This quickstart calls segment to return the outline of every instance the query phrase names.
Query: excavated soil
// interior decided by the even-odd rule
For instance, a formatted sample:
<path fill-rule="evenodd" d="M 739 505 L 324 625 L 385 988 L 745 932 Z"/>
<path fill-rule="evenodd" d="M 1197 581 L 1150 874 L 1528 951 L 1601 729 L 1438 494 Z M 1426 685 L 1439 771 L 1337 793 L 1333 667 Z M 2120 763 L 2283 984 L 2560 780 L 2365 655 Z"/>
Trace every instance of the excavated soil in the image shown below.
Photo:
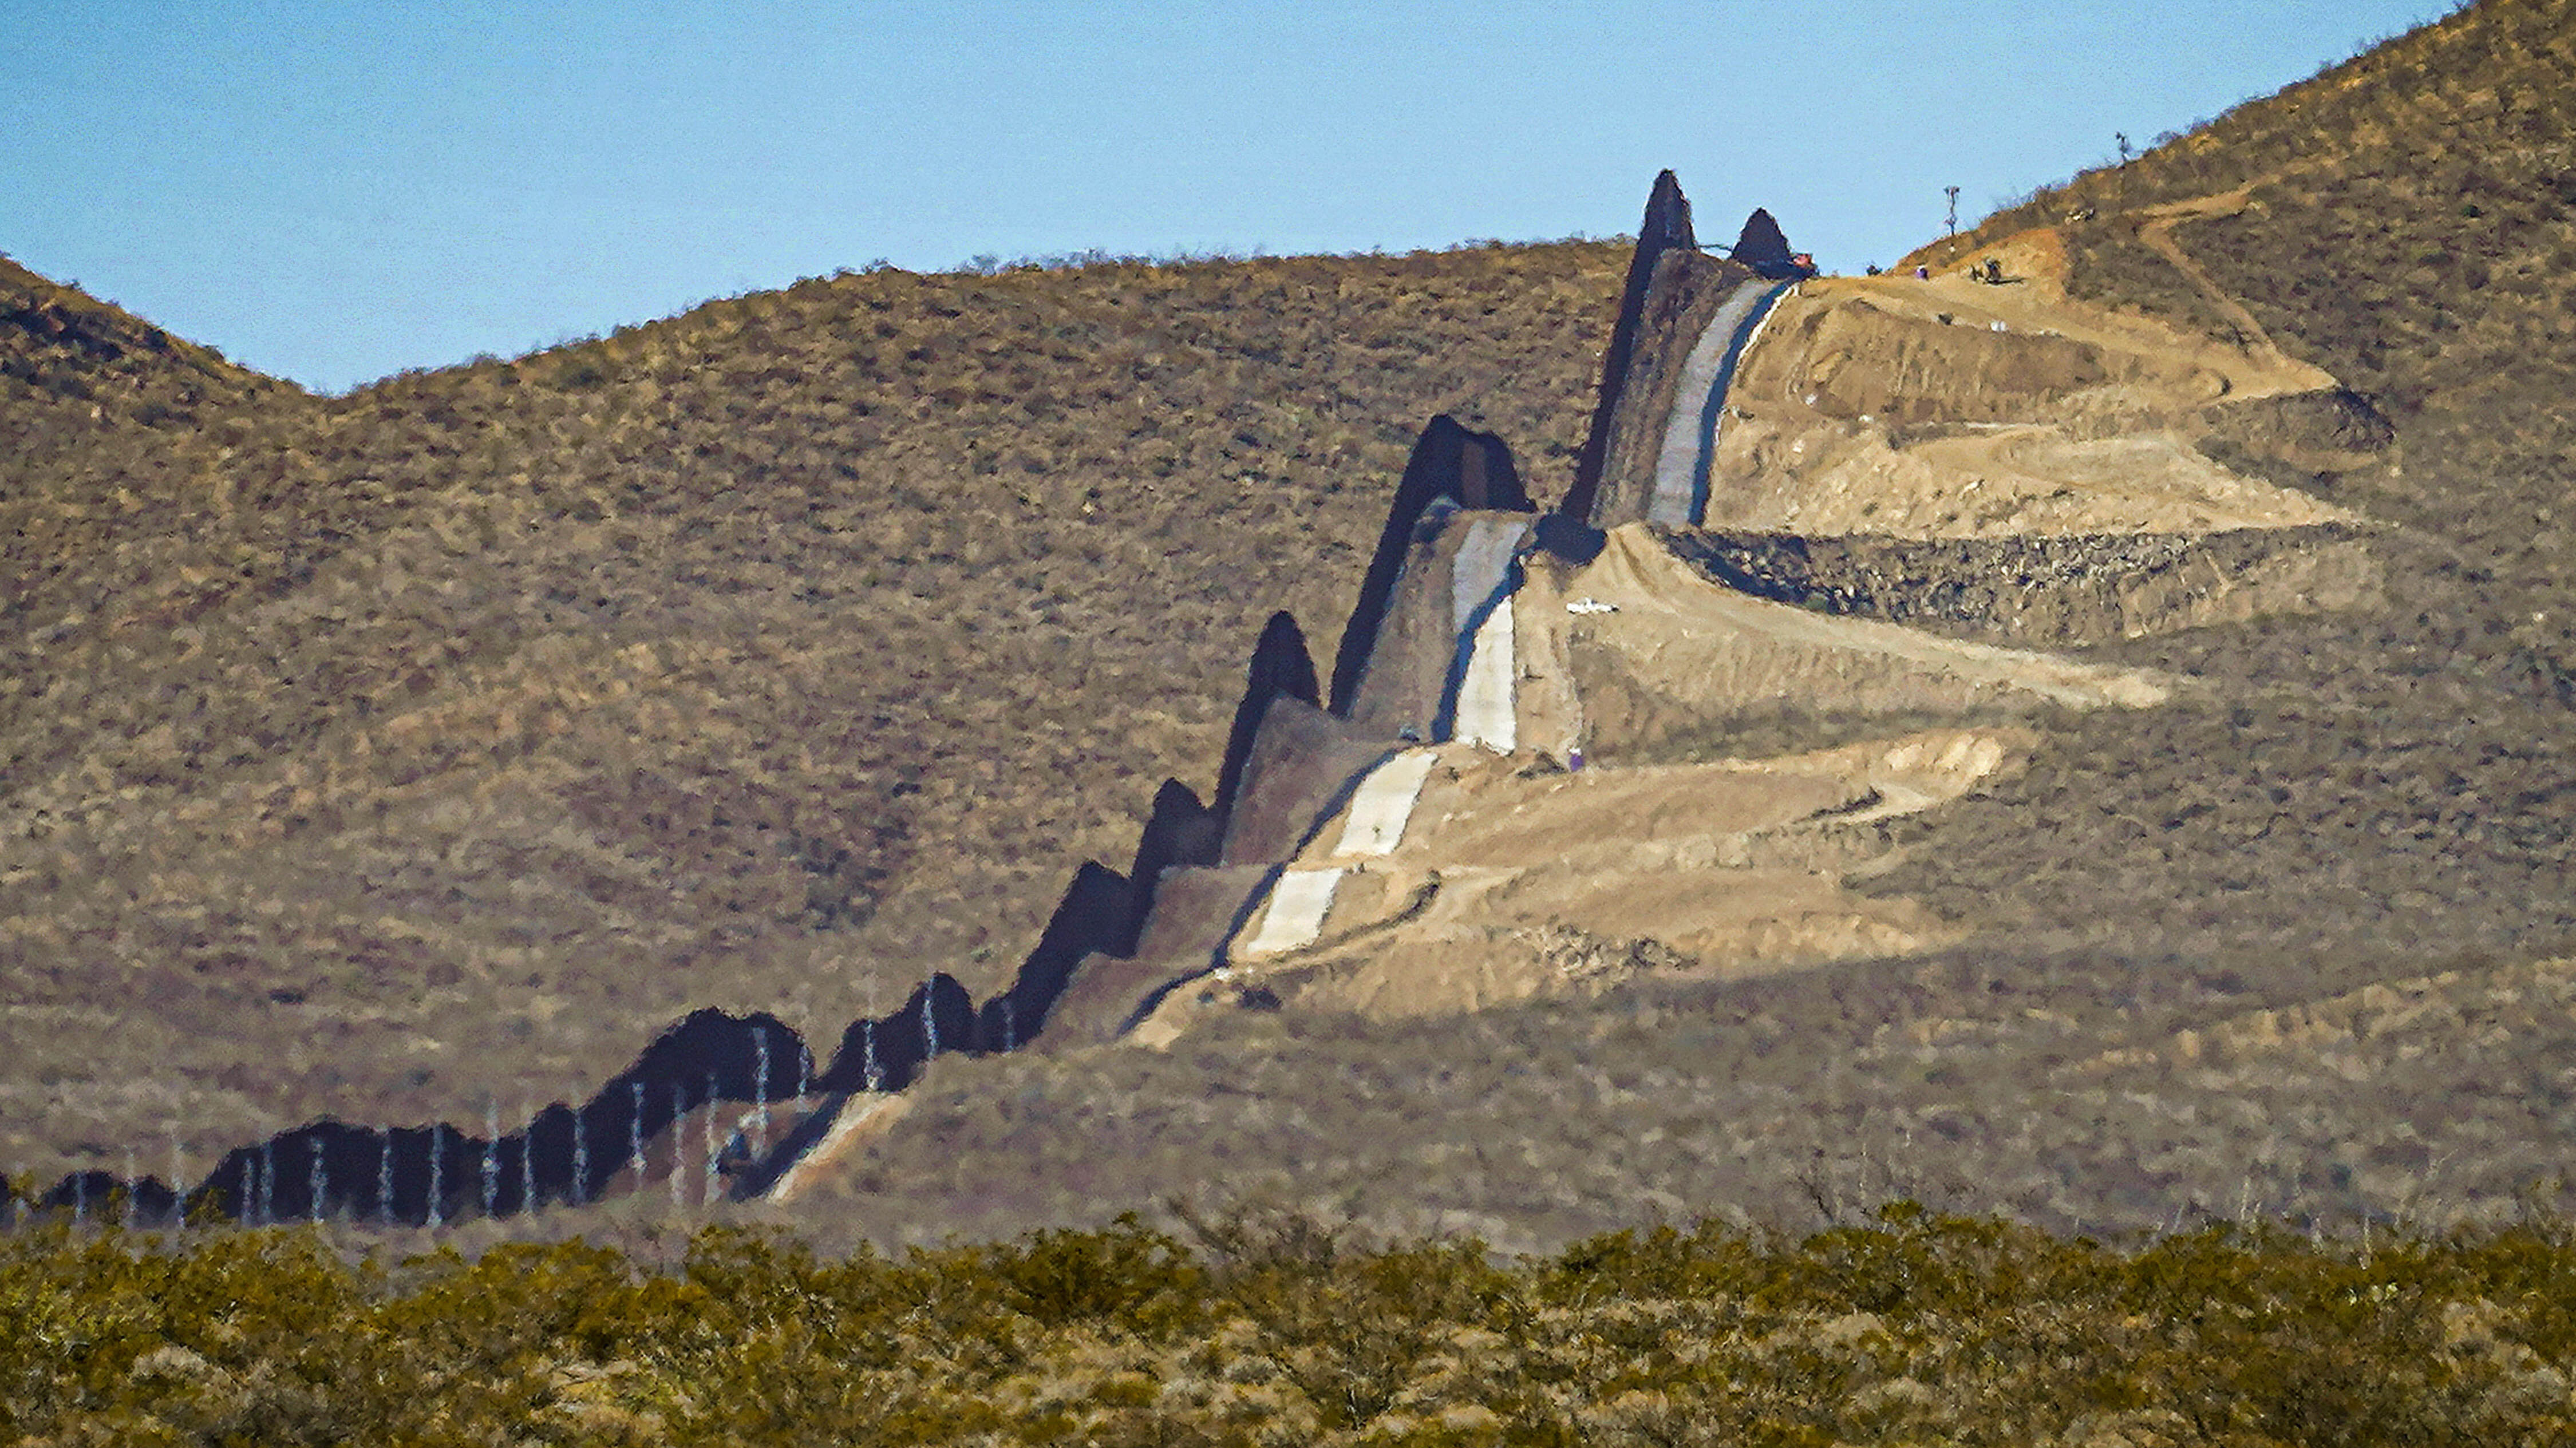
<path fill-rule="evenodd" d="M 1571 573 L 1535 567 L 1524 615 L 1558 622 L 1587 741 L 1603 760 L 1671 736 L 1791 711 L 1851 716 L 1935 714 L 1980 719 L 2011 717 L 2044 707 L 2148 706 L 2167 699 L 2176 684 L 2143 672 L 2081 663 L 2049 654 L 1953 639 L 1891 623 L 1826 614 L 1715 586 L 1641 528 L 1615 530 L 1599 559 Z"/>
<path fill-rule="evenodd" d="M 2014 770 L 2034 739 L 2026 729 L 1951 729 L 1785 757 L 1679 766 L 1568 771 L 1542 760 L 1498 757 L 1469 746 L 1443 746 L 1428 773 L 1401 842 L 1381 857 L 1349 850 L 1338 817 L 1287 868 L 1293 876 L 1342 872 L 1319 936 L 1306 947 L 1258 957 L 1238 948 L 1226 966 L 1168 997 L 1135 1033 L 1144 1044 L 1167 1044 L 1208 1012 L 1251 1004 L 1399 1016 L 1464 1011 L 1535 996 L 1595 992 L 1644 971 L 1691 978 L 1730 979 L 1844 959 L 1914 952 L 1961 938 L 1961 928 L 1905 900 L 1864 898 L 1842 882 L 1886 867 L 1894 853 L 1880 822 L 1934 807 Z"/>
<path fill-rule="evenodd" d="M 2037 647 L 2077 646 L 2249 620 L 2258 616 L 2362 607 L 2377 598 L 2383 573 L 2363 530 L 2343 523 L 2279 529 L 2237 529 L 2204 535 L 2138 534 L 1926 539 L 1673 530 L 1665 544 L 1709 577 L 1747 595 L 1834 614 L 1873 618 L 1953 636 Z"/>
<path fill-rule="evenodd" d="M 1930 278 L 1840 278 L 1807 282 L 1779 303 L 1729 391 L 1705 524 L 1727 530 L 1929 538 L 1989 538 L 2008 535 L 2183 534 L 2354 522 L 2351 514 L 2313 497 L 2222 465 L 2196 444 L 2213 431 L 2209 409 L 2338 393 L 2333 378 L 2264 347 L 2239 347 L 2066 299 L 2046 248 L 2036 242 L 1995 251 L 2008 262 L 2004 284 L 1973 282 L 1966 271 Z M 2333 461 L 2366 461 L 2367 448 L 2336 451 Z"/>

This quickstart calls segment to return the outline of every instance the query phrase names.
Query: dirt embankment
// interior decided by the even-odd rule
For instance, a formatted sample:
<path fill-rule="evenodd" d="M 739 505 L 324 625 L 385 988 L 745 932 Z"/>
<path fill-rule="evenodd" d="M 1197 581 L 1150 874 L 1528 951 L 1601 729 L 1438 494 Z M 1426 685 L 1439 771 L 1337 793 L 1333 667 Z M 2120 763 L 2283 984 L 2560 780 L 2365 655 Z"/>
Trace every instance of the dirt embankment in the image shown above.
<path fill-rule="evenodd" d="M 1705 524 L 1726 529 L 1920 538 L 2157 533 L 2189 535 L 2355 521 L 2344 509 L 2222 464 L 2196 445 L 2213 432 L 2210 409 L 2335 393 L 2334 380 L 2310 367 L 2067 301 L 2037 275 L 1989 285 L 1960 274 L 1923 280 L 1889 277 L 1812 281 L 1781 303 L 1733 389 Z"/>
<path fill-rule="evenodd" d="M 1534 996 L 1600 992 L 1644 972 L 1693 978 L 1738 978 L 1850 957 L 1909 953 L 1958 938 L 1958 927 L 1902 900 L 1868 900 L 1841 887 L 1884 863 L 1888 848 L 1879 821 L 1937 805 L 2013 768 L 2030 735 L 2010 729 L 1930 731 L 1807 755 L 1698 765 L 1570 771 L 1530 757 L 1498 757 L 1464 744 L 1433 750 L 1398 844 L 1383 850 L 1351 843 L 1348 815 L 1336 815 L 1287 867 L 1287 878 L 1332 876 L 1333 888 L 1306 941 L 1266 951 L 1257 932 L 1221 968 L 1166 998 L 1135 1032 L 1144 1044 L 1168 1044 L 1210 1013 L 1250 1006 L 1397 1016 L 1446 1014 Z"/>
<path fill-rule="evenodd" d="M 2360 526 L 2337 523 L 2282 529 L 2234 529 L 2197 536 L 2159 533 L 1914 539 L 1867 535 L 1818 536 L 1695 530 L 1668 535 L 1669 547 L 1710 577 L 1748 595 L 1832 614 L 1872 618 L 1953 636 L 2039 647 L 2079 646 L 2284 613 L 2357 606 L 2377 592 L 2381 571 Z"/>
<path fill-rule="evenodd" d="M 1371 757 L 1352 739 L 1342 788 L 1304 790 L 1266 868 L 1234 909 L 1201 908 L 1184 967 L 1140 1006 L 1134 1038 L 1169 1043 L 1209 1011 L 1241 1005 L 1432 1013 L 1608 984 L 1643 972 L 1722 975 L 1926 949 L 1973 935 L 1977 924 L 1842 888 L 1893 857 L 1875 823 L 1935 808 L 2016 768 L 2034 720 L 2071 711 L 2154 708 L 2198 690 L 2191 680 L 2044 652 L 2258 618 L 2357 607 L 2375 598 L 2381 577 L 2364 521 L 2294 484 L 2318 468 L 2372 466 L 2392 440 L 2375 412 L 2247 327 L 2205 336 L 2069 299 L 2054 233 L 2023 235 L 1941 275 L 1807 280 L 1788 288 L 1720 266 L 1690 249 L 1688 205 L 1663 177 L 1650 204 L 1572 514 L 1529 523 L 1400 503 L 1387 536 L 1413 540 L 1340 662 L 1344 672 L 1419 675 L 1399 706 L 1363 708 L 1348 722 L 1400 753 Z M 1402 771 L 1404 810 L 1362 825 L 1345 815 Z M 1849 746 L 1743 755 L 1741 744 L 1792 737 L 1801 727 Z M 1454 703 L 1475 688 L 1507 721 L 1462 722 Z M 1494 537 L 1515 551 L 1499 570 L 1478 546 Z"/>

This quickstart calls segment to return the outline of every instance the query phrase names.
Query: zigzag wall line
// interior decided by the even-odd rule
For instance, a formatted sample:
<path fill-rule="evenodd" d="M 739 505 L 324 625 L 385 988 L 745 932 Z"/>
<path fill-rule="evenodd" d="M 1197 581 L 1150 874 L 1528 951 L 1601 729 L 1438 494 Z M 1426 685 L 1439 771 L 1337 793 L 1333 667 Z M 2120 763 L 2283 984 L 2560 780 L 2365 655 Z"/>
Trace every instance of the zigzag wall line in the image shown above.
<path fill-rule="evenodd" d="M 1746 270 L 1699 254 L 1676 179 L 1663 172 L 1650 199 L 1605 364 L 1599 405 L 1568 496 L 1553 513 L 1536 508 L 1502 440 L 1435 416 L 1417 440 L 1345 628 L 1326 699 L 1297 622 L 1283 611 L 1269 619 L 1253 651 L 1211 805 L 1171 779 L 1160 787 L 1128 873 L 1085 861 L 1010 987 L 979 1006 L 953 977 L 934 973 L 891 1015 L 852 1023 L 819 1073 L 806 1041 L 777 1017 L 701 1010 L 674 1024 L 583 1104 L 551 1104 L 515 1133 L 471 1132 L 446 1123 L 385 1129 L 322 1119 L 231 1150 L 196 1185 L 75 1172 L 40 1193 L 9 1193 L 9 1206 L 82 1215 L 95 1206 L 143 1222 L 192 1217 L 262 1223 L 335 1217 L 421 1226 L 577 1204 L 666 1183 L 678 1199 L 742 1198 L 766 1193 L 842 1120 L 852 1102 L 906 1090 L 936 1055 L 1017 1051 L 1040 1037 L 1089 961 L 1135 958 L 1168 871 L 1225 865 L 1253 822 L 1242 819 L 1265 730 L 1299 713 L 1351 736 L 1332 745 L 1343 759 L 1378 726 L 1358 717 L 1364 702 L 1430 726 L 1432 739 L 1464 738 L 1507 753 L 1517 743 L 1512 598 L 1533 547 L 1584 563 L 1602 548 L 1598 514 L 1633 511 L 1642 492 L 1621 440 L 1641 431 L 1643 396 L 1676 383 L 1654 372 L 1680 319 L 1712 305 L 1710 286 Z M 1285 869 L 1346 807 L 1342 853 L 1385 854 L 1399 841 L 1431 760 L 1405 728 L 1264 809 L 1259 831 L 1295 838 L 1286 856 L 1273 857 L 1196 966 L 1149 988 L 1118 1029 L 1132 1029 L 1172 990 L 1217 971 L 1257 918 L 1247 952 L 1295 948 L 1320 931 L 1339 872 Z M 1733 288 L 1700 338 L 1720 361 L 1683 379 L 1704 402 L 1693 517 L 1706 498 L 1706 452 L 1732 367 L 1782 287 L 1747 283 Z M 1448 570 L 1437 618 L 1399 618 L 1407 572 L 1419 555 Z M 1436 631 L 1393 652 L 1389 632 L 1399 625 Z M 1455 546 L 1437 546 L 1451 514 L 1470 515 Z M 691 1168 L 687 1135 L 694 1126 L 703 1143 Z"/>

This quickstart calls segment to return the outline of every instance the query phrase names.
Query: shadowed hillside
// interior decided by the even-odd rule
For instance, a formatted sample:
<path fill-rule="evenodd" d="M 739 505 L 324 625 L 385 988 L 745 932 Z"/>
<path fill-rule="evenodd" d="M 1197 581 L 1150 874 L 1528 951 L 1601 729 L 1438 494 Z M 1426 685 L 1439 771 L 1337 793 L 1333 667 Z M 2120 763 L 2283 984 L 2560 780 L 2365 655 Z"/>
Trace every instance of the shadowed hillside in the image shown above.
<path fill-rule="evenodd" d="M 1574 242 L 1380 258 L 1284 259 L 926 277 L 891 271 L 811 281 L 526 358 L 393 378 L 341 400 L 313 400 L 247 376 L 57 289 L 9 316 L 0 420 L 56 442 L 4 455 L 13 552 L 0 714 L 8 828 L 0 834 L 0 949 L 7 952 L 5 1155 L 20 1166 L 97 1165 L 174 1133 L 208 1151 L 317 1113 L 476 1120 L 483 1103 L 578 1099 L 689 1008 L 767 1009 L 826 1036 L 945 968 L 981 994 L 1007 981 L 1080 858 L 1125 859 L 1163 773 L 1210 789 L 1244 650 L 1275 607 L 1326 617 L 1347 604 L 1414 429 L 1439 410 L 1526 438 L 1575 437 L 1622 249 Z"/>

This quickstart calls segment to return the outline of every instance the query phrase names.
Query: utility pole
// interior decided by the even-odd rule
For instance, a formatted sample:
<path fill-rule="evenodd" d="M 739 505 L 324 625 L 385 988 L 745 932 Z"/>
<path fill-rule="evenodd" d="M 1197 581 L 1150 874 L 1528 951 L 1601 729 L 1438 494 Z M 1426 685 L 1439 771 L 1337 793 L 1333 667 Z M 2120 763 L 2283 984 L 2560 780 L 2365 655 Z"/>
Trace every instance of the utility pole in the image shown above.
<path fill-rule="evenodd" d="M 1948 202 L 1946 225 L 1948 235 L 1955 236 L 1957 227 L 1957 200 L 1961 187 L 1954 185 L 1943 188 Z"/>

